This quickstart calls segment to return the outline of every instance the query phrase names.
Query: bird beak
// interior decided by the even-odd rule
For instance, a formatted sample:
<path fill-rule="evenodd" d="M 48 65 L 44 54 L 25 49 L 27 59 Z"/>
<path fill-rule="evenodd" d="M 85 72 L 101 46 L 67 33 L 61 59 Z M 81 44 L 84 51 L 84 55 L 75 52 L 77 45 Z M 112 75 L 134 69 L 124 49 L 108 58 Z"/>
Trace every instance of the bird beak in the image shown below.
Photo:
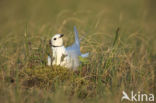
<path fill-rule="evenodd" d="M 60 38 L 64 36 L 64 34 L 60 34 Z"/>

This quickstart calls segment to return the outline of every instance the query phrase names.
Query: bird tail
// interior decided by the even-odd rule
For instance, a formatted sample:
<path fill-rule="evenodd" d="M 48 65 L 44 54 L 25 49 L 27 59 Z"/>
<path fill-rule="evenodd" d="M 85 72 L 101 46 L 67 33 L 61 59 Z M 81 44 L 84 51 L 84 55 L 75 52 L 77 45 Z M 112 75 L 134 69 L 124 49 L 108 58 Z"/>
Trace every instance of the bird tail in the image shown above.
<path fill-rule="evenodd" d="M 77 30 L 75 25 L 74 27 L 75 39 L 75 44 L 79 47 L 80 47 L 80 43 Z"/>
<path fill-rule="evenodd" d="M 85 58 L 89 56 L 89 53 L 84 53 L 86 54 L 81 54 L 81 57 Z"/>

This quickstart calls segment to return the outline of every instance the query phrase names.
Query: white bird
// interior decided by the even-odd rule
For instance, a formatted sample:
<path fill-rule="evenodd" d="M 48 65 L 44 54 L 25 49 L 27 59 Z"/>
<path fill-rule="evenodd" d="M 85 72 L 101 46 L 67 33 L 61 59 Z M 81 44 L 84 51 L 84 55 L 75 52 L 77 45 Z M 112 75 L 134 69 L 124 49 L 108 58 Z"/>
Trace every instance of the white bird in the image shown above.
<path fill-rule="evenodd" d="M 88 57 L 89 53 L 82 54 L 80 51 L 80 43 L 77 30 L 76 31 L 76 27 L 74 27 L 75 38 L 75 42 L 70 46 L 66 48 L 63 45 L 63 41 L 62 37 L 65 35 L 61 34 L 57 34 L 52 37 L 50 41 L 52 52 L 53 52 L 52 57 L 54 60 L 52 61 L 52 65 L 58 65 L 63 66 L 67 68 L 73 68 L 74 70 L 80 65 L 79 56 L 84 57 L 82 58 Z M 49 56 L 48 57 L 48 64 L 50 67 L 51 63 L 51 60 Z"/>

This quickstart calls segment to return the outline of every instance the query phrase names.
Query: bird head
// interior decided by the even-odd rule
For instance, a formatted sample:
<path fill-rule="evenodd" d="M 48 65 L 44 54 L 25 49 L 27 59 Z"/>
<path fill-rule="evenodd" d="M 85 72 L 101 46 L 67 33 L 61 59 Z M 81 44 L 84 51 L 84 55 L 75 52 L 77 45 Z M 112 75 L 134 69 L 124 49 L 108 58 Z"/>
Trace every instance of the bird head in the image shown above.
<path fill-rule="evenodd" d="M 49 42 L 50 44 L 51 45 L 55 47 L 58 47 L 63 45 L 63 41 L 62 36 L 63 38 L 64 34 L 55 34 L 51 39 Z"/>

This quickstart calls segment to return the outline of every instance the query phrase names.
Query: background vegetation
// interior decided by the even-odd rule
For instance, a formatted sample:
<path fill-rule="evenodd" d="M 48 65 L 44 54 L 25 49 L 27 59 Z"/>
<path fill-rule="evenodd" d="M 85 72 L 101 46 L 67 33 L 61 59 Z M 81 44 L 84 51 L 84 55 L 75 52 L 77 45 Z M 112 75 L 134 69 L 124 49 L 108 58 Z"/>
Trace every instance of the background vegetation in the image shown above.
<path fill-rule="evenodd" d="M 153 0 L 36 0 L 38 1 L 30 0 L 1 0 L 0 3 L 0 103 L 50 103 L 54 102 L 59 103 L 98 103 L 120 103 L 123 90 L 129 93 L 133 90 L 136 92 L 140 91 L 143 93 L 154 93 L 155 85 L 156 81 L 154 80 L 155 76 L 156 60 L 156 50 L 155 46 L 156 42 L 156 28 L 155 1 Z M 79 33 L 79 37 L 82 38 L 81 47 L 82 52 L 90 51 L 89 59 L 84 61 L 77 71 L 74 72 L 65 68 L 59 67 L 47 67 L 46 64 L 47 55 L 50 54 L 50 48 L 47 41 L 56 33 L 65 33 L 64 42 L 65 46 L 72 44 L 74 36 L 73 28 L 75 24 Z M 119 28 L 119 32 L 117 32 L 117 28 Z M 128 101 L 122 101 L 126 103 Z"/>

